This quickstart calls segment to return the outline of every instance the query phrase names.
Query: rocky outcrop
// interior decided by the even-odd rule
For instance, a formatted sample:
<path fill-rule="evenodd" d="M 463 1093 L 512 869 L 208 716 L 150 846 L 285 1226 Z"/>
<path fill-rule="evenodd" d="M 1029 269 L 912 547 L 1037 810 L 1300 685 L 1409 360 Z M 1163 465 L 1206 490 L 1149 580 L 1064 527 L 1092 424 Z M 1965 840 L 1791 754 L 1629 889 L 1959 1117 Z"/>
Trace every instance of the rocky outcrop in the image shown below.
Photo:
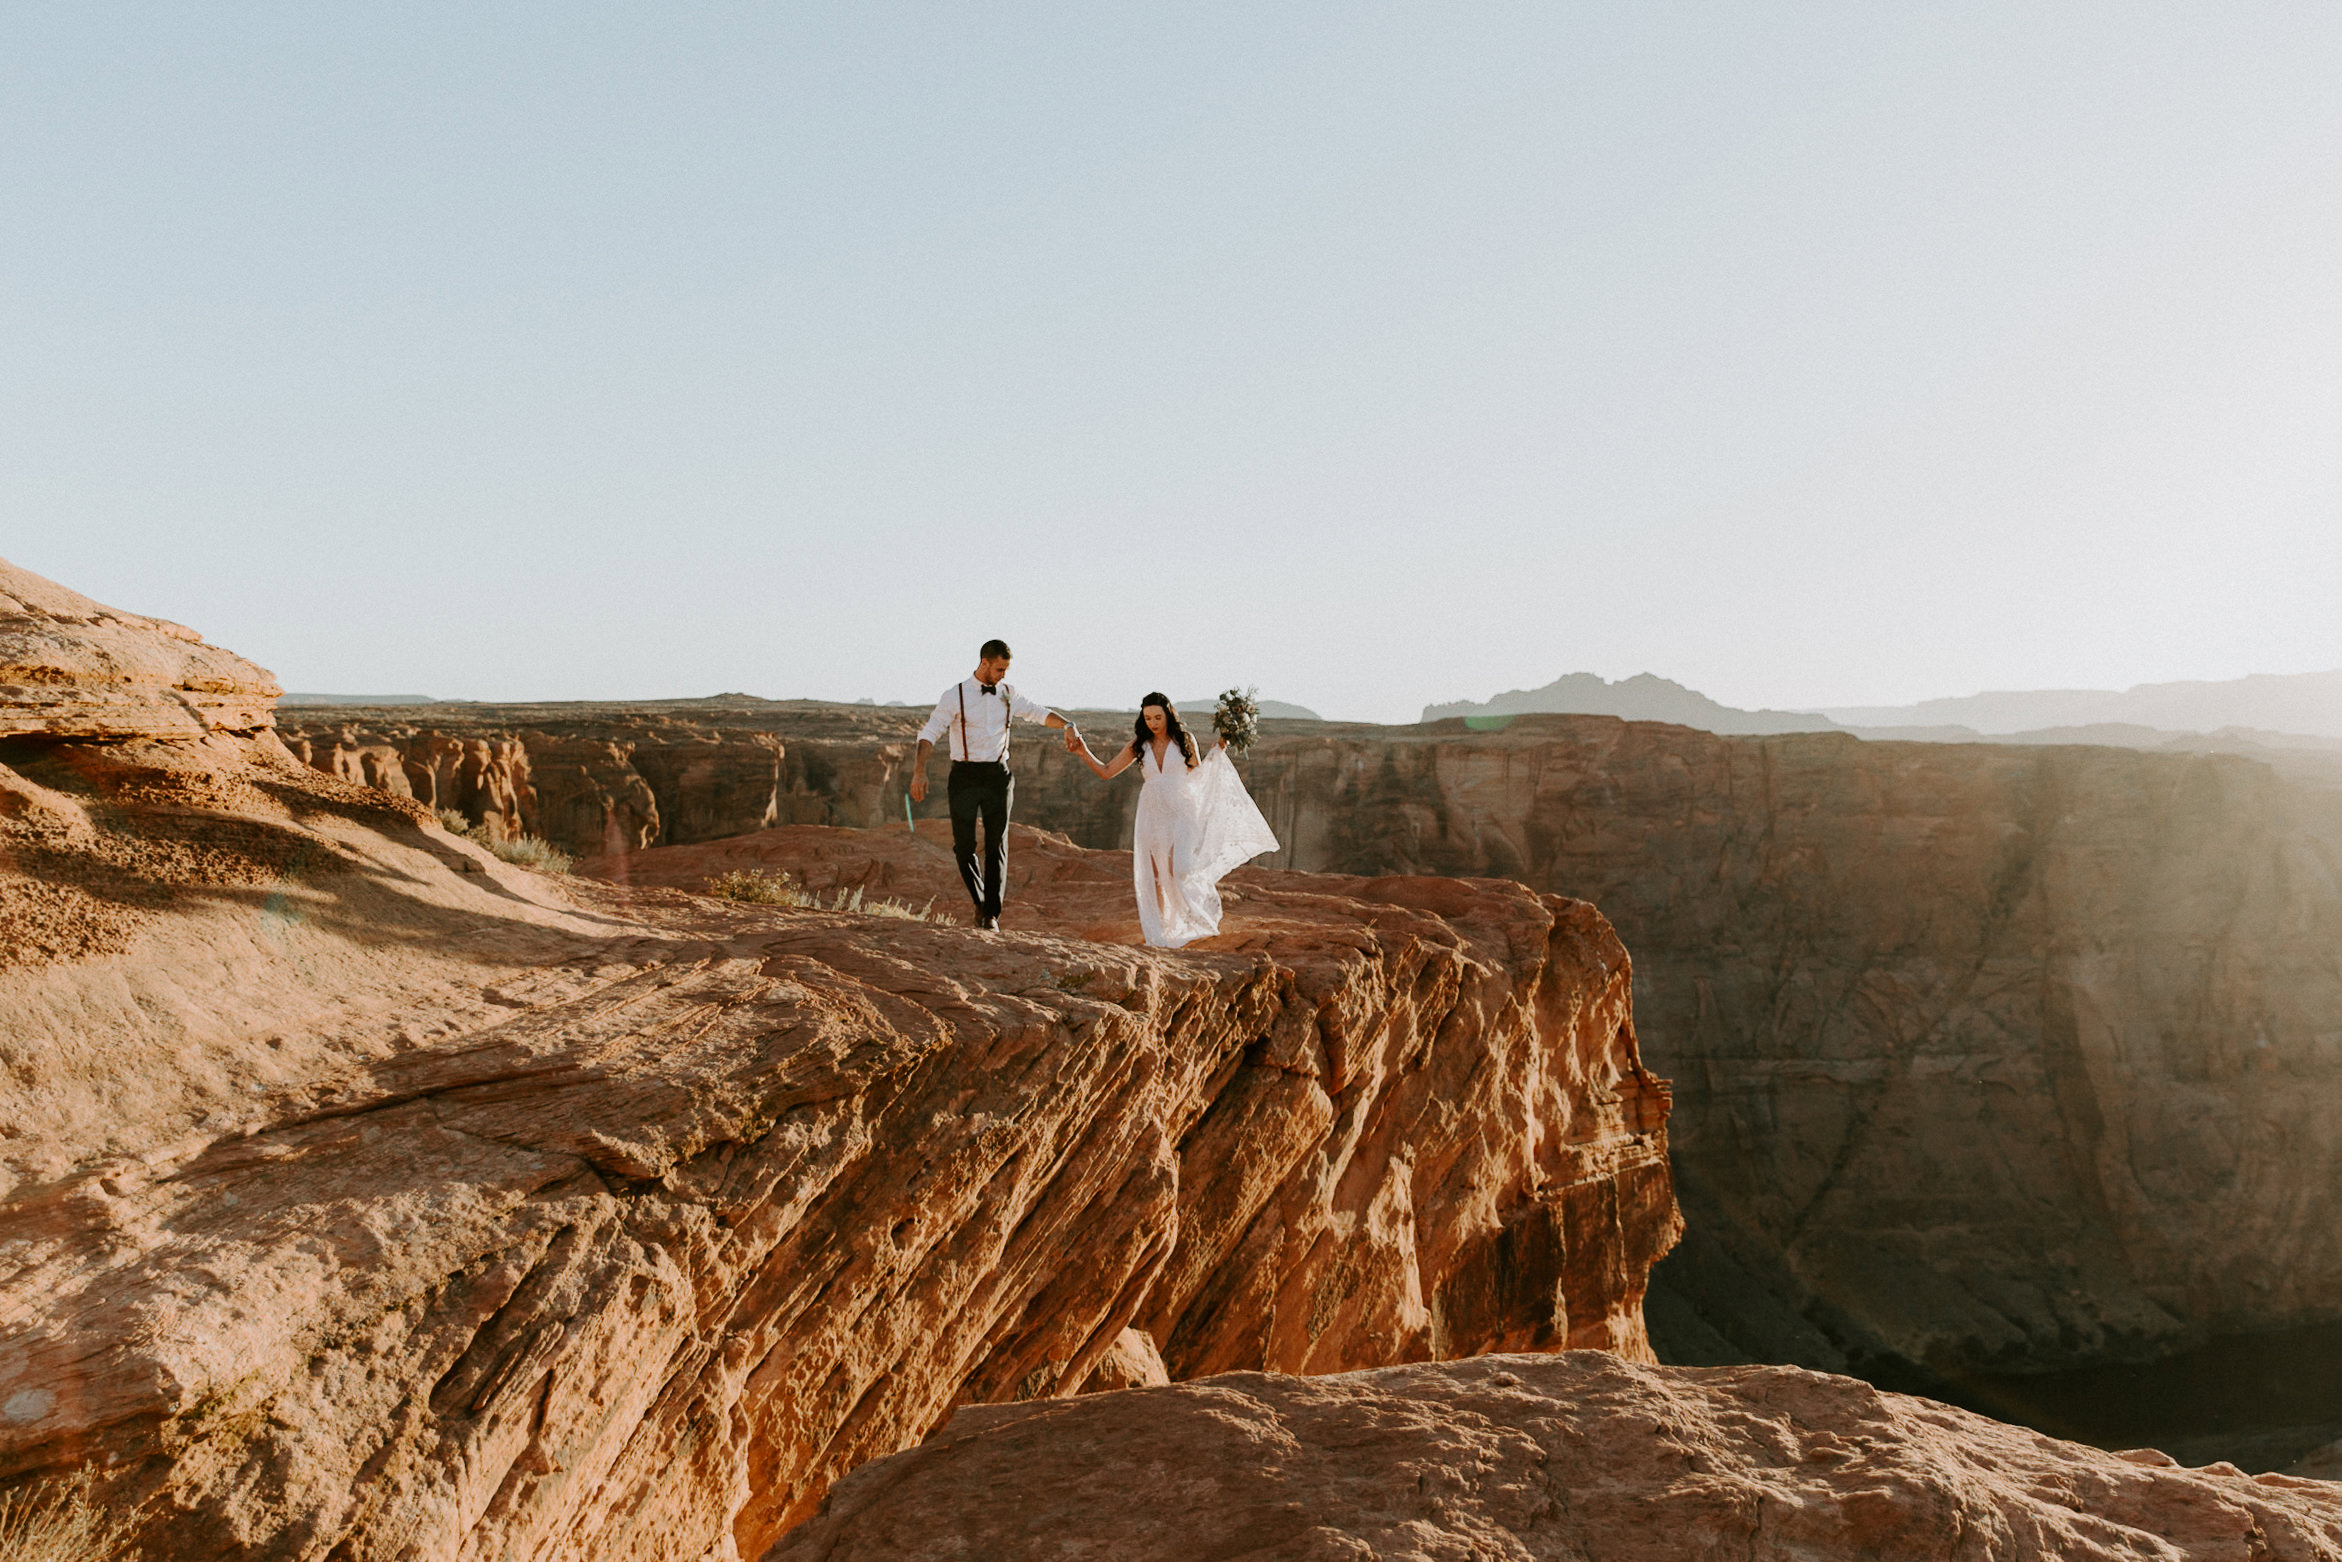
<path fill-rule="evenodd" d="M 1680 1091 L 1673 1144 L 1691 1235 L 1659 1273 L 1653 1316 L 1665 1347 L 1691 1360 L 1785 1359 L 1912 1382 L 2154 1354 L 2213 1333 L 2258 1330 L 2332 1316 L 2342 1285 L 2342 982 L 2329 955 L 2342 931 L 2342 806 L 2336 792 L 2231 756 L 1856 742 L 1836 735 L 1735 738 L 1593 717 L 1526 716 L 1487 730 L 1274 724 L 1243 766 L 1286 847 L 1277 866 L 1361 874 L 1500 875 L 1599 904 L 1635 951 L 1645 1046 Z M 812 741 L 829 755 L 828 823 L 898 821 L 910 711 L 770 707 L 673 718 L 763 725 L 794 755 Z M 1043 741 L 1019 747 L 1018 817 L 1098 848 L 1127 842 L 1134 786 L 1102 786 Z M 1122 718 L 1083 718 L 1108 743 Z"/>
<path fill-rule="evenodd" d="M 2226 1466 L 2182 1470 L 2154 1452 L 2108 1455 L 1848 1379 L 1783 1368 L 1648 1368 L 1595 1352 L 1396 1367 L 1307 1380 L 1245 1373 L 1073 1402 L 966 1408 L 923 1447 L 865 1466 L 836 1488 L 825 1511 L 768 1553 L 765 1562 L 1037 1562 L 1067 1558 L 1146 1562 L 1239 1556 L 1267 1561 L 1379 1557 L 1504 1558 L 1522 1562 L 1661 1562 L 1724 1557 L 1770 1562 L 1857 1557 L 1889 1562 L 1988 1557 L 2019 1562 L 2128 1562 L 2141 1557 L 2319 1562 L 2342 1556 L 2342 1486 L 2281 1476 L 2246 1477 Z"/>
<path fill-rule="evenodd" d="M 0 737 L 33 733 L 53 737 L 198 738 L 210 732 L 251 732 L 269 727 L 280 688 L 270 673 L 224 650 L 204 644 L 198 633 L 181 625 L 112 609 L 0 560 Z"/>
<path fill-rule="evenodd" d="M 84 1469 L 157 1557 L 676 1559 L 759 1554 L 852 1466 L 919 1441 L 957 1407 L 1238 1365 L 1315 1372 L 1503 1347 L 1595 1344 L 1646 1355 L 1637 1302 L 1649 1266 L 1678 1230 L 1665 1166 L 1665 1092 L 1636 1056 L 1626 954 L 1593 908 L 1508 885 L 1261 874 L 1218 950 L 1166 954 L 1028 927 L 1002 936 L 896 918 L 762 906 L 522 872 L 439 828 L 421 804 L 296 764 L 267 738 L 8 742 L 0 745 L 0 903 L 13 908 L 0 986 L 0 1482 Z M 1128 880 L 1128 860 L 1038 838 L 1018 843 L 1028 905 L 1080 925 Z M 800 873 L 877 845 L 934 858 L 931 840 L 791 829 Z"/>
<path fill-rule="evenodd" d="M 1678 1231 L 1660 1166 L 1667 1088 L 1641 1069 L 1626 1008 L 1625 957 L 1592 907 L 1497 885 L 1244 872 L 1229 880 L 1232 912 L 1221 936 L 1193 948 L 1193 957 L 1290 964 L 1299 985 L 1285 1031 L 1263 1030 L 1219 1093 L 1216 1118 L 1183 1135 L 1179 1243 L 1134 1316 L 1175 1377 L 1248 1366 L 1314 1373 L 1387 1359 L 1458 1356 L 1494 1349 L 1596 1346 L 1647 1357 L 1639 1310 L 1642 1276 Z M 720 842 L 587 861 L 580 872 L 628 876 L 633 885 L 691 887 L 740 868 L 786 874 L 832 903 L 840 892 L 948 907 L 961 893 L 940 823 L 919 834 L 787 827 Z M 1125 948 L 1139 941 L 1126 854 L 1085 852 L 1059 839 L 1019 830 L 1010 857 L 1023 888 L 1007 922 L 1017 932 Z M 1403 938 L 1404 962 L 1378 976 L 1371 999 L 1292 963 L 1300 950 L 1323 946 L 1319 917 L 1347 904 L 1376 940 Z M 1460 1033 L 1516 1036 L 1523 1047 L 1420 1051 L 1458 1021 Z M 1570 970 L 1617 983 L 1596 1006 L 1545 983 Z M 1460 934 L 1452 967 L 1433 951 Z M 1376 1015 L 1363 1030 L 1347 1015 Z"/>

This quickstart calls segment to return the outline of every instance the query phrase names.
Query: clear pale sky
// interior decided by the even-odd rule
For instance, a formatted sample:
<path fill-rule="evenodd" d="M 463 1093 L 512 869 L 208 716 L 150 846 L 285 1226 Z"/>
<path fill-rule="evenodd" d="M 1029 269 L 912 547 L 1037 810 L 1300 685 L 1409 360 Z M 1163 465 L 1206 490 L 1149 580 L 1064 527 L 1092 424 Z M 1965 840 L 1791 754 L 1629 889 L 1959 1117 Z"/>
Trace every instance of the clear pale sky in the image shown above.
<path fill-rule="evenodd" d="M 0 17 L 0 554 L 109 602 L 186 621 L 302 688 L 502 699 L 755 694 L 930 700 L 994 633 L 1015 643 L 1020 684 L 1054 703 L 1117 705 L 1244 682 L 1333 715 L 1384 720 L 1574 671 L 1663 673 L 1739 706 L 1837 703 L 2342 667 L 2342 8 L 2326 5 L 1258 5 L 16 5 Z"/>

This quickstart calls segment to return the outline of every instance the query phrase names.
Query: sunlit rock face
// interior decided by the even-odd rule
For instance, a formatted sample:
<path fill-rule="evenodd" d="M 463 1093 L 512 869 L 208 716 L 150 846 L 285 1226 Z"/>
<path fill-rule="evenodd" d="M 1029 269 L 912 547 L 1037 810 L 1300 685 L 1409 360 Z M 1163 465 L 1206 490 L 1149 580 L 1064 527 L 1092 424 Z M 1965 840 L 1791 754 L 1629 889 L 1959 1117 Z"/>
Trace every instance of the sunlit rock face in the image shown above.
<path fill-rule="evenodd" d="M 2322 1481 L 2243 1475 L 2229 1465 L 2183 1470 L 2152 1450 L 2113 1456 L 1845 1378 L 1786 1368 L 1658 1369 L 1595 1352 L 1392 1367 L 1313 1379 L 1240 1374 L 1059 1403 L 967 1408 L 922 1448 L 865 1466 L 838 1486 L 824 1512 L 769 1551 L 763 1562 L 1053 1562 L 1066 1557 L 1172 1562 L 1201 1558 L 1501 1557 L 1517 1562 L 1677 1562 L 1686 1558 L 1919 1562 L 1970 1555 L 2038 1562 L 2123 1562 L 2142 1557 L 2313 1559 L 2342 1554 L 2342 1488 Z"/>
<path fill-rule="evenodd" d="M 1652 1315 L 1663 1346 L 1693 1360 L 1767 1359 L 1870 1370 L 2036 1368 L 2164 1349 L 2207 1331 L 2254 1329 L 2332 1315 L 2342 1284 L 2342 936 L 2342 808 L 2335 792 L 2233 756 L 1858 742 L 1835 734 L 1739 738 L 1598 717 L 1526 716 L 1483 729 L 1276 723 L 1242 765 L 1285 845 L 1277 866 L 1360 874 L 1500 875 L 1599 904 L 1634 952 L 1644 1044 L 1679 1092 L 1674 1148 L 1691 1233 L 1659 1274 Z M 768 733 L 786 749 L 775 817 L 869 827 L 898 821 L 915 712 L 778 705 L 669 714 L 678 725 Z M 1103 786 L 1042 738 L 1018 739 L 1018 817 L 1095 848 L 1126 844 L 1135 785 Z M 1105 750 L 1127 717 L 1087 720 Z"/>
<path fill-rule="evenodd" d="M 108 731 L 0 742 L 0 1398 L 0 1481 L 84 1469 L 152 1556 L 309 1559 L 524 1557 L 619 1561 L 759 1554 L 856 1464 L 915 1443 L 964 1402 L 1023 1400 L 1230 1366 L 1312 1373 L 1502 1349 L 1595 1345 L 1647 1358 L 1639 1304 L 1650 1266 L 1680 1231 L 1667 1176 L 1665 1087 L 1640 1064 L 1625 950 L 1593 907 L 1509 885 L 1264 873 L 1246 884 L 1219 948 L 1172 954 L 1078 935 L 1128 892 L 1128 858 L 1038 837 L 1019 841 L 1024 925 L 1001 936 L 947 924 L 767 906 L 520 870 L 440 827 L 420 800 L 297 762 L 266 733 L 165 739 Z M 936 839 L 794 827 L 776 864 L 949 872 Z"/>
<path fill-rule="evenodd" d="M 35 734 L 52 737 L 196 738 L 212 732 L 253 732 L 272 725 L 271 710 L 281 690 L 271 674 L 240 657 L 204 643 L 198 632 L 179 624 L 113 609 L 0 560 L 0 736 Z"/>

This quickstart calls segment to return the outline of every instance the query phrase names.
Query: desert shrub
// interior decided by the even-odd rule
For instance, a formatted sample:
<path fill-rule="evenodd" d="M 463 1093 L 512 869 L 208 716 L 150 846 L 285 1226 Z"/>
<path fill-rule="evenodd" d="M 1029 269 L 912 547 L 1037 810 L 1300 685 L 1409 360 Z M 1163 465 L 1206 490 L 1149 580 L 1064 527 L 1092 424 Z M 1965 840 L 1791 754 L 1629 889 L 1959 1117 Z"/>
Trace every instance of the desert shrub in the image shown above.
<path fill-rule="evenodd" d="M 546 873 L 568 873 L 574 865 L 574 859 L 570 854 L 540 837 L 525 834 L 515 837 L 492 839 L 483 841 L 496 856 L 505 861 Z"/>
<path fill-rule="evenodd" d="M 441 823 L 449 831 L 488 849 L 501 860 L 546 873 L 568 873 L 575 864 L 572 855 L 540 837 L 529 835 L 506 836 L 501 819 L 491 815 L 474 825 L 455 809 L 440 809 L 437 814 Z"/>
<path fill-rule="evenodd" d="M 65 1483 L 44 1488 L 24 1487 L 0 1497 L 0 1562 L 114 1562 L 126 1545 L 123 1522 L 101 1509 L 93 1499 L 87 1476 L 78 1476 Z"/>

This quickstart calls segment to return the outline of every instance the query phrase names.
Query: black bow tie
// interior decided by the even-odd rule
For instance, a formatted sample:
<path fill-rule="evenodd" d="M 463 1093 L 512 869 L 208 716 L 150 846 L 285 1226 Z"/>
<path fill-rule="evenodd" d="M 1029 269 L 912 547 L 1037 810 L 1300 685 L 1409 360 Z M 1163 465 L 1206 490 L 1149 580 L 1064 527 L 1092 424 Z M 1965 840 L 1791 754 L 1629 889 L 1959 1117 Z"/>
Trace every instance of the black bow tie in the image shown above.
<path fill-rule="evenodd" d="M 979 687 L 982 693 L 986 695 L 994 695 L 997 691 L 997 685 L 980 683 Z"/>

